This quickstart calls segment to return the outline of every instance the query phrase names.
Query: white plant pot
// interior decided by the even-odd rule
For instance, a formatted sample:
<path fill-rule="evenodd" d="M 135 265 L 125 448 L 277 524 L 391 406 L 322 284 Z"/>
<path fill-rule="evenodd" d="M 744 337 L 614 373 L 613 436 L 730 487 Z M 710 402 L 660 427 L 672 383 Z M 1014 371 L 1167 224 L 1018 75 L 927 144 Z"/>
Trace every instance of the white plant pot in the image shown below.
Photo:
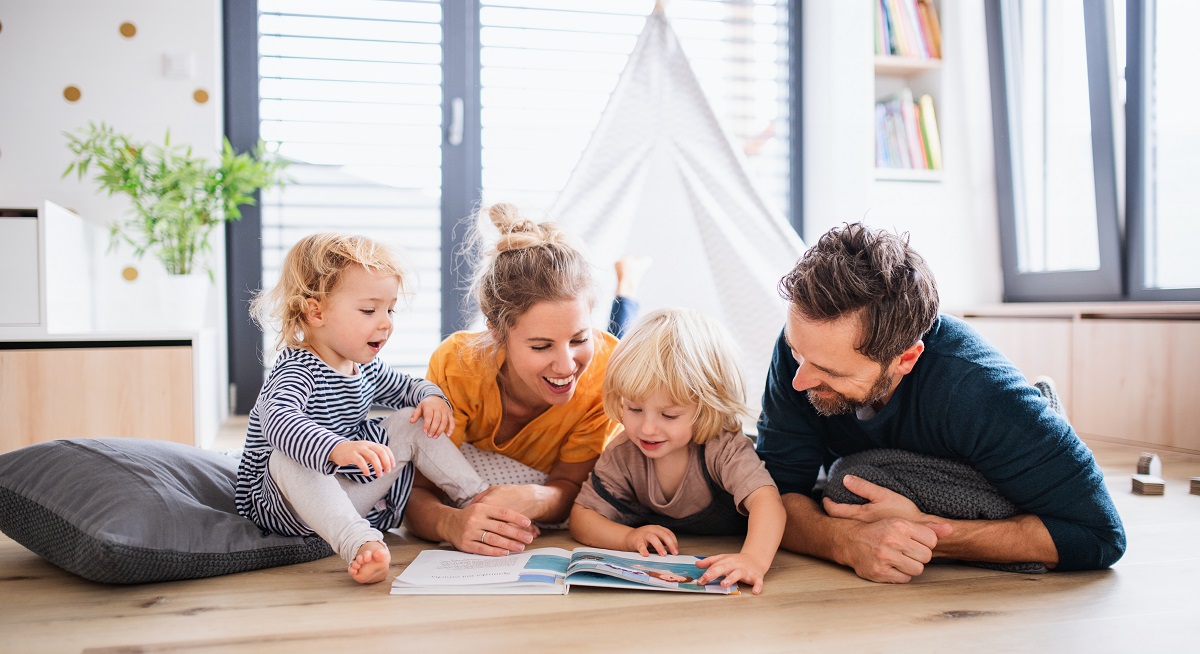
<path fill-rule="evenodd" d="M 212 283 L 207 275 L 199 273 L 184 275 L 169 274 L 158 281 L 160 321 L 164 328 L 173 330 L 194 331 L 204 326 L 205 312 L 208 302 L 208 296 Z"/>

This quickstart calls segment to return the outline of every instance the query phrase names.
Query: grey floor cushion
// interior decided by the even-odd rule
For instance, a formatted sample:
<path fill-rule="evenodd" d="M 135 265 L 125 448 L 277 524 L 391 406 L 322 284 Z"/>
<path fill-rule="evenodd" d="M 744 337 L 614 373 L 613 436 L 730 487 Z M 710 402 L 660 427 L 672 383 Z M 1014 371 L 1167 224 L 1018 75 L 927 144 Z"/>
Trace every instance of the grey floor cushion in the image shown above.
<path fill-rule="evenodd" d="M 91 580 L 109 583 L 142 583 L 205 577 L 309 561 L 333 554 L 322 539 L 267 535 L 235 511 L 234 498 L 237 460 L 229 456 L 169 442 L 135 439 L 112 438 L 61 440 L 38 444 L 0 455 L 0 531 L 61 568 Z"/>

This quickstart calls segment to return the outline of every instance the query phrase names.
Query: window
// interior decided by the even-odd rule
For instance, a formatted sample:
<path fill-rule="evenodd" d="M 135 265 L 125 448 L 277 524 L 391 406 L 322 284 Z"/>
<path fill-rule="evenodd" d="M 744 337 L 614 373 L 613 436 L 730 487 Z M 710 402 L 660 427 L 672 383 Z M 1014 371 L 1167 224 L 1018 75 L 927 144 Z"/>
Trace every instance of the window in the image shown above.
<path fill-rule="evenodd" d="M 1200 102 L 1200 88 L 1196 83 L 1191 28 L 1200 18 L 1200 5 L 1186 0 L 1129 0 L 1128 7 L 1130 77 L 1128 85 L 1130 161 L 1130 294 L 1139 299 L 1200 299 L 1200 265 L 1196 265 L 1195 244 L 1200 242 L 1200 194 L 1193 182 L 1200 173 L 1200 125 L 1195 118 L 1195 108 Z"/>
<path fill-rule="evenodd" d="M 245 316 L 252 291 L 275 283 L 284 253 L 304 234 L 327 230 L 357 231 L 400 247 L 415 275 L 414 298 L 397 316 L 403 333 L 384 350 L 385 361 L 406 371 L 423 374 L 430 354 L 443 335 L 466 324 L 460 301 L 467 268 L 457 249 L 464 232 L 460 223 L 481 200 L 518 202 L 530 216 L 541 216 L 564 185 L 598 121 L 655 0 L 349 0 L 335 4 L 313 0 L 225 0 L 226 131 L 237 149 L 251 148 L 258 137 L 293 162 L 291 185 L 268 193 L 227 230 L 230 370 L 236 413 L 249 412 L 262 381 L 261 352 L 273 346 L 274 335 L 263 335 Z M 709 98 L 736 142 L 742 144 L 765 199 L 798 224 L 792 123 L 800 78 L 789 64 L 800 50 L 788 37 L 796 32 L 795 0 L 673 0 L 666 8 Z"/>
<path fill-rule="evenodd" d="M 1200 269 L 1190 248 L 1200 239 L 1200 194 L 1191 182 L 1200 172 L 1200 128 L 1192 115 L 1200 94 L 1194 78 L 1188 28 L 1200 19 L 1200 5 L 1184 0 L 986 0 L 1006 299 L 1011 300 L 1200 300 Z M 1080 106 L 1080 57 L 1086 62 L 1087 107 Z M 1031 68 L 1043 71 L 1043 83 L 1030 82 Z M 1121 127 L 1112 140 L 1107 126 L 1115 122 Z M 1090 153 L 1080 134 L 1090 128 Z M 1041 47 L 1042 64 L 1031 65 Z M 1118 215 L 1122 209 L 1126 220 L 1122 231 Z M 1077 30 L 1082 23 L 1084 39 L 1080 44 Z"/>
<path fill-rule="evenodd" d="M 480 14 L 482 158 L 483 199 L 488 202 L 511 201 L 532 217 L 543 216 L 567 181 L 601 115 L 641 31 L 646 15 L 655 7 L 653 0 L 596 1 L 522 0 L 482 0 Z M 765 200 L 785 216 L 789 215 L 789 168 L 788 9 L 786 0 L 676 0 L 666 5 L 667 14 L 709 99 L 737 145 L 741 145 Z"/>
<path fill-rule="evenodd" d="M 440 214 L 442 14 L 438 2 L 408 0 L 385 2 L 298 2 L 294 0 L 259 0 L 259 132 L 266 144 L 292 163 L 289 186 L 264 193 L 261 205 L 262 267 L 263 288 L 274 286 L 285 252 L 303 236 L 324 230 L 367 234 L 399 249 L 410 274 L 412 299 L 397 308 L 404 338 L 396 338 L 380 353 L 384 360 L 413 374 L 424 374 L 429 355 L 440 340 Z M 273 349 L 276 334 L 264 334 L 266 351 Z"/>
<path fill-rule="evenodd" d="M 993 69 L 993 119 L 996 136 L 998 191 L 1000 197 L 1006 300 L 1055 299 L 1116 299 L 1121 291 L 1113 126 L 1108 60 L 1093 51 L 1106 52 L 1111 34 L 1100 3 L 1077 0 L 1000 0 L 989 4 L 989 48 Z"/>

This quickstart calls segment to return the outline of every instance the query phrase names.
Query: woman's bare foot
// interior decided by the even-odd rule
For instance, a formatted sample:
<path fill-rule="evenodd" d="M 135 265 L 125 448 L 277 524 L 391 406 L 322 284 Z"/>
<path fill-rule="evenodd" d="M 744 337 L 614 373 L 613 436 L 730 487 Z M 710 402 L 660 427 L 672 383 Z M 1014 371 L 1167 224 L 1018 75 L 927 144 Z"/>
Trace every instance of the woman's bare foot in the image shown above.
<path fill-rule="evenodd" d="M 386 579 L 390 564 L 390 552 L 386 545 L 380 541 L 368 541 L 360 547 L 354 560 L 350 565 L 348 571 L 354 580 L 363 584 L 371 584 L 380 582 Z"/>
<path fill-rule="evenodd" d="M 627 255 L 618 260 L 614 264 L 617 280 L 616 295 L 631 298 L 636 297 L 638 288 L 647 270 L 653 262 L 653 258 L 648 256 Z"/>

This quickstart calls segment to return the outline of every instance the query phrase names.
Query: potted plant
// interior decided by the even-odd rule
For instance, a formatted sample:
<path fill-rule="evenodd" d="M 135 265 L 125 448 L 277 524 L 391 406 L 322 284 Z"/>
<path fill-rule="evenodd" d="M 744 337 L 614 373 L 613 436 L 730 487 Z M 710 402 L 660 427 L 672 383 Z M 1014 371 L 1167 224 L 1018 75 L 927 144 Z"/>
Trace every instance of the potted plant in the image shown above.
<path fill-rule="evenodd" d="M 102 122 L 65 134 L 73 159 L 63 176 L 75 171 L 81 180 L 93 164 L 99 169 L 94 179 L 110 196 L 121 192 L 132 200 L 132 215 L 111 225 L 111 238 L 131 244 L 137 257 L 150 253 L 158 259 L 171 276 L 192 275 L 200 265 L 212 282 L 212 273 L 202 256 L 212 249 L 209 240 L 214 227 L 221 223 L 241 219 L 240 205 L 255 203 L 253 195 L 257 190 L 285 183 L 282 172 L 288 163 L 277 157 L 266 155 L 261 141 L 253 153 L 236 154 L 227 138 L 215 163 L 194 155 L 191 148 L 171 144 L 169 130 L 162 146 L 140 142 Z"/>

